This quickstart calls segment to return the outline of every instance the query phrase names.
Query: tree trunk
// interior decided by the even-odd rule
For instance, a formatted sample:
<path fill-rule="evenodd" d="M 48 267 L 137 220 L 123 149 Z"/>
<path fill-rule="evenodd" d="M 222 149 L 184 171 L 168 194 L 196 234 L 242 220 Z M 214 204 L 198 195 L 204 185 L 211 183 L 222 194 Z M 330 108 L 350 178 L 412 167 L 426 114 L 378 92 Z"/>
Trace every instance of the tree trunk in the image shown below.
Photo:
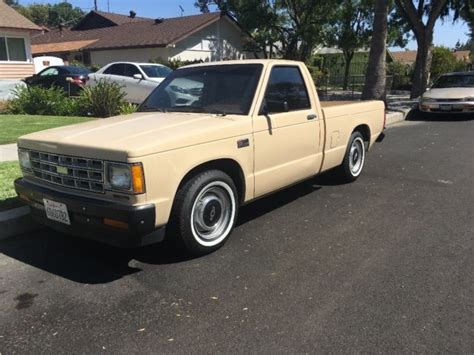
<path fill-rule="evenodd" d="M 433 33 L 426 30 L 423 34 L 418 36 L 417 40 L 418 48 L 415 67 L 413 80 L 413 84 L 410 96 L 412 98 L 416 98 L 422 95 L 425 91 L 428 85 L 430 77 L 430 72 L 432 56 L 432 39 Z"/>
<path fill-rule="evenodd" d="M 362 100 L 371 100 L 375 99 L 380 100 L 385 100 L 386 94 L 386 42 L 388 29 L 387 25 L 387 21 L 389 9 L 389 0 L 377 0 L 375 4 L 375 9 L 373 29 L 373 33 L 371 41 L 368 64 L 362 96 Z"/>
<path fill-rule="evenodd" d="M 344 75 L 343 86 L 343 90 L 347 90 L 348 89 L 350 70 L 351 62 L 354 54 L 353 52 L 351 53 L 344 54 L 345 64 Z"/>

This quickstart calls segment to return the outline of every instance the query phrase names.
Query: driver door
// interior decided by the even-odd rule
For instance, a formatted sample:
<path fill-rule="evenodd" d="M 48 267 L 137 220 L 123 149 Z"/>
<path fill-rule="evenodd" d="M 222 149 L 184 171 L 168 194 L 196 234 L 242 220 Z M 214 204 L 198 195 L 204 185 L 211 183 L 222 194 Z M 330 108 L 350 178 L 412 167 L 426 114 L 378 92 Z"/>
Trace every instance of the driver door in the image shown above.
<path fill-rule="evenodd" d="M 271 68 L 265 92 L 258 114 L 254 118 L 254 136 L 255 154 L 254 158 L 255 186 L 255 198 L 314 175 L 318 171 L 322 160 L 322 149 L 320 145 L 320 121 L 312 107 L 315 107 L 314 95 L 310 97 L 308 87 L 313 84 L 306 82 L 302 74 L 302 68 L 297 65 L 276 65 Z"/>

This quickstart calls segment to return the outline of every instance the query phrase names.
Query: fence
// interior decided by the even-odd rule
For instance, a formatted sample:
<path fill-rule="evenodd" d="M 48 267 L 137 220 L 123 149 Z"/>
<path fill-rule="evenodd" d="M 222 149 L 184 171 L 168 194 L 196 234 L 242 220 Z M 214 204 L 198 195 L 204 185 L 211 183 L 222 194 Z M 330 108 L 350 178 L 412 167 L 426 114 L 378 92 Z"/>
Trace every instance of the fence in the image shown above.
<path fill-rule="evenodd" d="M 315 81 L 318 91 L 326 94 L 330 91 L 340 91 L 344 89 L 344 75 L 328 75 L 317 78 Z M 348 78 L 348 85 L 346 91 L 350 92 L 353 99 L 355 92 L 361 92 L 365 83 L 365 75 L 350 75 Z M 386 80 L 386 90 L 388 91 L 392 90 L 393 84 L 397 78 L 391 75 L 387 75 Z"/>

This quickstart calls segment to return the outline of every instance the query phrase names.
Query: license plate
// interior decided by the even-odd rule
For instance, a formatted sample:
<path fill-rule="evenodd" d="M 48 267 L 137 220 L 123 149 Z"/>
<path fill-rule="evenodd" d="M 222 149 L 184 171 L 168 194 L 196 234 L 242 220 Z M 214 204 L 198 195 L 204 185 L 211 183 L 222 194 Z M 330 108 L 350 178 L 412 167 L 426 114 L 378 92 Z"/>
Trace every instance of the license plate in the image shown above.
<path fill-rule="evenodd" d="M 68 225 L 71 225 L 68 212 L 67 207 L 65 204 L 50 200 L 46 199 L 43 199 L 46 215 L 48 219 Z"/>
<path fill-rule="evenodd" d="M 443 111 L 451 111 L 453 107 L 452 105 L 440 105 L 440 109 Z"/>

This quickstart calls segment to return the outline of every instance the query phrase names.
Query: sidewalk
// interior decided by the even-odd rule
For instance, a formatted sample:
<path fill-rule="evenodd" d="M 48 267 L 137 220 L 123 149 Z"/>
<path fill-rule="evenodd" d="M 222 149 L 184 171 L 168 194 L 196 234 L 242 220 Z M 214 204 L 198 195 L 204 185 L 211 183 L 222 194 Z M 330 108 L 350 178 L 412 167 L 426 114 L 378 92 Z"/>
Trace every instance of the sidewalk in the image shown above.
<path fill-rule="evenodd" d="M 0 162 L 11 161 L 19 160 L 18 159 L 17 144 L 8 144 L 6 145 L 0 145 Z"/>

